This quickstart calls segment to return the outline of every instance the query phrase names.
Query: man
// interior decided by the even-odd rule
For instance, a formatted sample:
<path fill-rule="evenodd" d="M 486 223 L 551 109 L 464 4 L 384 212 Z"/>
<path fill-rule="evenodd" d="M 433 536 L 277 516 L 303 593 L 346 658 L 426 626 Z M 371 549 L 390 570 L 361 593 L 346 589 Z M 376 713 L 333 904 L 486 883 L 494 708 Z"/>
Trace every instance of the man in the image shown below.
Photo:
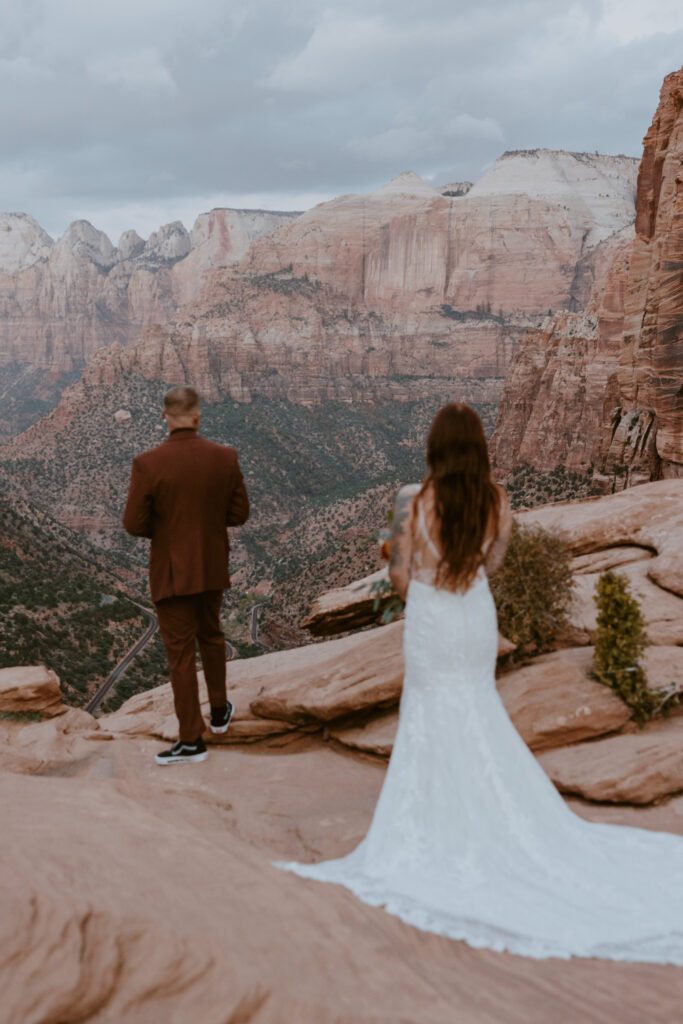
<path fill-rule="evenodd" d="M 167 655 L 179 729 L 179 741 L 155 757 L 161 765 L 202 761 L 208 756 L 202 735 L 206 727 L 200 709 L 194 643 L 198 641 L 211 707 L 210 726 L 212 733 L 226 733 L 234 709 L 226 694 L 225 639 L 220 626 L 220 611 L 223 589 L 230 586 L 228 567 L 229 549 L 227 527 L 243 524 L 249 516 L 249 503 L 235 450 L 209 441 L 198 435 L 200 408 L 198 392 L 191 386 L 178 386 L 166 393 L 162 415 L 169 427 L 169 436 L 162 444 L 134 458 L 130 486 L 122 524 L 131 535 L 151 538 L 149 578 L 151 593 Z"/>

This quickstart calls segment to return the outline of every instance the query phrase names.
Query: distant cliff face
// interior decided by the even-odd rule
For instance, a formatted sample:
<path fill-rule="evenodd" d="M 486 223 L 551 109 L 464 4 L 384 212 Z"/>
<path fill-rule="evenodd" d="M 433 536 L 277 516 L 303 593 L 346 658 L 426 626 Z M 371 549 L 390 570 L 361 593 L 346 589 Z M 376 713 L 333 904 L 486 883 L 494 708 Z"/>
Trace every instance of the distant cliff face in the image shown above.
<path fill-rule="evenodd" d="M 460 311 L 482 308 L 495 312 L 537 314 L 560 308 L 584 308 L 591 286 L 577 270 L 582 260 L 604 239 L 633 221 L 636 162 L 627 158 L 537 151 L 502 156 L 488 173 L 466 193 L 456 197 L 433 190 L 416 175 L 406 172 L 369 196 L 346 196 L 314 208 L 276 235 L 256 241 L 242 265 L 245 273 L 271 273 L 291 264 L 294 274 L 311 276 L 347 297 L 350 304 L 397 312 L 427 309 L 443 302 Z"/>
<path fill-rule="evenodd" d="M 442 195 L 409 171 L 369 196 L 346 196 L 317 207 L 302 216 L 254 211 L 215 210 L 200 216 L 189 234 L 179 222 L 164 226 L 144 243 L 134 231 L 124 233 L 117 247 L 85 220 L 74 223 L 56 243 L 26 214 L 0 216 L 0 367 L 14 361 L 63 373 L 83 365 L 96 350 L 114 342 L 126 345 L 137 341 L 144 326 L 173 321 L 179 308 L 198 301 L 205 271 L 239 264 L 242 276 L 257 278 L 290 270 L 294 277 L 307 277 L 343 297 L 350 311 L 364 306 L 391 314 L 437 308 L 443 302 L 456 310 L 538 314 L 554 308 L 583 307 L 589 291 L 576 267 L 601 239 L 633 221 L 634 163 L 626 159 L 534 151 L 524 154 L 505 154 L 482 180 L 458 196 Z"/>
<path fill-rule="evenodd" d="M 650 479 L 683 475 L 683 171 L 683 70 L 665 78 L 657 113 L 644 141 L 644 155 L 639 169 L 636 206 L 635 240 L 625 245 L 623 232 L 595 250 L 592 295 L 584 315 L 573 316 L 561 313 L 526 335 L 515 358 L 504 392 L 491 450 L 497 470 L 504 475 L 522 462 L 544 471 L 561 465 L 574 470 L 594 467 L 594 489 L 607 492 Z"/>
<path fill-rule="evenodd" d="M 0 367 L 13 363 L 65 374 L 84 365 L 96 350 L 115 341 L 126 345 L 138 340 L 144 325 L 171 320 L 181 303 L 189 300 L 199 287 L 204 269 L 237 263 L 255 237 L 290 219 L 292 215 L 252 211 L 215 210 L 199 217 L 191 233 L 179 222 L 163 226 L 145 242 L 133 231 L 124 233 L 117 248 L 87 221 L 75 221 L 56 243 L 26 214 L 0 214 Z"/>
<path fill-rule="evenodd" d="M 403 400 L 433 393 L 432 382 L 448 380 L 463 400 L 496 402 L 515 348 L 527 327 L 538 325 L 550 309 L 584 309 L 594 276 L 593 255 L 601 239 L 632 221 L 635 163 L 626 159 L 539 151 L 504 155 L 478 184 L 436 190 L 408 171 L 370 195 L 342 197 L 299 216 L 251 211 L 216 210 L 199 218 L 190 234 L 178 223 L 167 225 L 144 242 L 134 231 L 124 233 L 117 247 L 87 222 L 75 222 L 56 244 L 27 216 L 12 220 L 13 241 L 0 250 L 0 347 L 0 383 L 8 394 L 17 378 L 29 397 L 23 418 L 0 406 L 0 436 L 18 434 L 34 419 L 35 398 L 51 404 L 44 376 L 75 373 L 114 342 L 118 347 L 94 361 L 89 379 L 113 382 L 120 369 L 169 383 L 192 378 L 210 400 L 225 395 L 244 403 L 257 394 L 307 404 L 382 398 Z M 24 372 L 38 368 L 44 373 L 35 384 Z"/>

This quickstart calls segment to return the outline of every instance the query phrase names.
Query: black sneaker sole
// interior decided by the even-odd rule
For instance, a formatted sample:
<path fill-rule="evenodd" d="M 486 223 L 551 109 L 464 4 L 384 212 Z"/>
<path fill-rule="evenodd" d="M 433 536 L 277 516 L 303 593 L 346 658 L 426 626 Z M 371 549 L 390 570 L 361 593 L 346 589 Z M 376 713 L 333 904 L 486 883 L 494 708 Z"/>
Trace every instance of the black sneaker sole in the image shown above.
<path fill-rule="evenodd" d="M 184 755 L 179 755 L 171 757 L 163 757 L 160 755 L 155 755 L 155 760 L 157 764 L 164 766 L 172 764 L 185 763 L 196 763 L 203 762 L 208 756 L 208 751 L 204 751 L 196 754 Z"/>
<path fill-rule="evenodd" d="M 210 724 L 210 731 L 214 734 L 225 734 L 228 730 L 231 721 L 234 714 L 235 708 L 231 703 L 231 709 L 229 714 L 228 721 L 222 726 L 214 726 Z"/>

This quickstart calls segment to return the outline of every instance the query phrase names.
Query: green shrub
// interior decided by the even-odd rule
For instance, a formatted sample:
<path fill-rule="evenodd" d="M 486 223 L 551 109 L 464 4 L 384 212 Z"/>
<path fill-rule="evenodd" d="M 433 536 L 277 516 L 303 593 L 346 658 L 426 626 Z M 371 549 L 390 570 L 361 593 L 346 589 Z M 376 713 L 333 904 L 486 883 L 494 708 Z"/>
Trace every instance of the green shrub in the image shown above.
<path fill-rule="evenodd" d="M 553 649 L 556 639 L 568 626 L 567 613 L 572 594 L 572 578 L 569 552 L 561 540 L 539 527 L 520 526 L 515 521 L 503 564 L 490 579 L 491 590 L 497 607 L 499 630 L 506 638 L 517 645 L 517 649 L 508 657 L 512 663 L 532 654 L 539 654 Z"/>
<path fill-rule="evenodd" d="M 637 601 L 630 592 L 627 576 L 606 570 L 599 578 L 594 597 L 598 610 L 597 628 L 594 644 L 593 675 L 602 683 L 612 688 L 632 710 L 634 720 L 643 722 L 650 719 L 660 704 L 658 696 L 648 689 L 646 673 L 638 661 L 649 643 L 645 630 L 644 621 Z"/>

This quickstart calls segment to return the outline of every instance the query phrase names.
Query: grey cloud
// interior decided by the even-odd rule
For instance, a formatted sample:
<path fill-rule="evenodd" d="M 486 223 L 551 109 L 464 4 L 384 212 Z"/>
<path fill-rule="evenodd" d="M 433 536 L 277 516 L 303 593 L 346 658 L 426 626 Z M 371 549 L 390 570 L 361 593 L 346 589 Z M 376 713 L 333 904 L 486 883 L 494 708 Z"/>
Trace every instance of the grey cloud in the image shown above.
<path fill-rule="evenodd" d="M 3 31 L 0 41 L 0 190 L 2 208 L 29 211 L 54 234 L 90 208 L 132 209 L 149 201 L 186 209 L 192 196 L 277 194 L 279 203 L 287 193 L 334 194 L 373 187 L 407 167 L 435 179 L 477 178 L 503 149 L 541 146 L 639 154 L 640 141 L 654 110 L 663 74 L 681 65 L 683 19 L 666 35 L 643 37 L 621 46 L 604 28 L 601 0 L 583 0 L 568 6 L 564 0 L 437 0 L 346 0 L 321 6 L 317 0 L 294 0 L 286 6 L 275 0 L 192 0 L 121 0 L 115 5 L 92 4 L 92 0 L 0 0 Z"/>

